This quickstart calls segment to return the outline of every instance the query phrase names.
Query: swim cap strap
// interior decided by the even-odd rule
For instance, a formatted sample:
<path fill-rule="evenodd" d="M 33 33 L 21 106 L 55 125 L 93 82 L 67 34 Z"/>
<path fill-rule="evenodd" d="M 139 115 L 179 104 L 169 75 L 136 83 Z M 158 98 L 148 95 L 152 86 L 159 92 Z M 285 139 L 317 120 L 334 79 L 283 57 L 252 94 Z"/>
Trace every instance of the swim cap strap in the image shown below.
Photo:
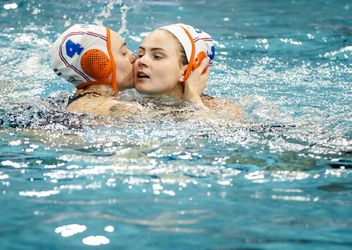
<path fill-rule="evenodd" d="M 194 42 L 192 37 L 190 33 L 185 27 L 181 26 L 187 35 L 191 43 L 192 47 L 191 55 L 190 58 L 189 63 L 186 69 L 184 78 L 183 83 L 184 85 L 186 81 L 191 73 L 192 70 L 194 66 L 195 48 L 195 42 Z"/>
<path fill-rule="evenodd" d="M 111 37 L 110 30 L 107 26 L 106 28 L 107 34 L 107 48 L 109 55 L 112 67 L 112 80 L 111 84 L 115 95 L 117 95 L 118 89 L 117 81 L 116 76 L 116 65 L 113 56 L 111 48 Z"/>

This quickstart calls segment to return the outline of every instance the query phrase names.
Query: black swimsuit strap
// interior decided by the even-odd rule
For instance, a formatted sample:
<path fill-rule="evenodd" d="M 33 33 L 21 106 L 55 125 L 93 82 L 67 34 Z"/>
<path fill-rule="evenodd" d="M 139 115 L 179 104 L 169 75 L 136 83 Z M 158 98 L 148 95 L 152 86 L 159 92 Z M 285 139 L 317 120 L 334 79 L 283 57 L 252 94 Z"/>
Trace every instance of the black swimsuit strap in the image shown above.
<path fill-rule="evenodd" d="M 67 106 L 68 106 L 79 99 L 87 95 L 91 94 L 95 96 L 101 96 L 103 95 L 97 92 L 85 92 L 80 94 L 79 94 L 69 98 Z"/>

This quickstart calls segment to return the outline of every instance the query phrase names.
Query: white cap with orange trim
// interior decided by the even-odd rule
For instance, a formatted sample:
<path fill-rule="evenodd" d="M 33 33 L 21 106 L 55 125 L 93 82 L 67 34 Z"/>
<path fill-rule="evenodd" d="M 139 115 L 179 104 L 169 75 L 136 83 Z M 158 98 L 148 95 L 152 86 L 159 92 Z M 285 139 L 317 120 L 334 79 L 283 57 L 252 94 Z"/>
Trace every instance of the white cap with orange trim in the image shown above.
<path fill-rule="evenodd" d="M 209 64 L 212 64 L 215 56 L 215 47 L 214 42 L 210 35 L 203 31 L 192 26 L 180 23 L 170 25 L 161 27 L 158 29 L 163 29 L 168 31 L 172 33 L 180 42 L 184 49 L 189 63 L 185 76 L 185 80 L 187 79 L 192 70 L 198 67 L 202 59 L 208 56 L 210 60 Z"/>
<path fill-rule="evenodd" d="M 116 73 L 114 60 L 112 57 L 110 46 L 110 31 L 107 27 L 92 25 L 76 24 L 68 29 L 58 37 L 53 46 L 51 52 L 51 65 L 55 73 L 73 84 L 78 88 L 84 87 L 88 85 L 97 84 L 112 84 L 115 91 L 118 87 L 113 85 L 114 81 L 116 84 Z"/>

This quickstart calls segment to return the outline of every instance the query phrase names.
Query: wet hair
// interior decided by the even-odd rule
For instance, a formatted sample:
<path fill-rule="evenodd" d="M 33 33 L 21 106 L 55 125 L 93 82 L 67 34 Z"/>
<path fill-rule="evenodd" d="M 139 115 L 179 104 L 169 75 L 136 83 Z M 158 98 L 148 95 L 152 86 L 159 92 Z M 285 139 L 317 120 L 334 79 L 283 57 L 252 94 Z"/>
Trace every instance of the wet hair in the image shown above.
<path fill-rule="evenodd" d="M 178 39 L 177 39 L 175 35 L 170 32 L 166 30 L 162 30 L 164 31 L 171 35 L 171 36 L 177 45 L 177 49 L 179 57 L 179 63 L 181 67 L 188 64 L 189 63 L 187 57 L 186 53 L 182 45 Z"/>

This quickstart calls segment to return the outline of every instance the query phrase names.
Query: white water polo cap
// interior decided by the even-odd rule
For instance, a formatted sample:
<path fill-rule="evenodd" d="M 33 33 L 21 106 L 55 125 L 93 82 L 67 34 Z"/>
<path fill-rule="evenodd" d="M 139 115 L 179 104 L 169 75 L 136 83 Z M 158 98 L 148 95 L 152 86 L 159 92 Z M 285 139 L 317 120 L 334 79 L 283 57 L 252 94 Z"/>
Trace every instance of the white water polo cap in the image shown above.
<path fill-rule="evenodd" d="M 179 41 L 183 47 L 185 51 L 188 61 L 188 66 L 186 70 L 184 83 L 186 81 L 191 72 L 199 66 L 201 62 L 205 57 L 209 57 L 211 65 L 215 56 L 215 45 L 213 40 L 211 36 L 205 32 L 201 30 L 185 24 L 178 23 L 170 25 L 161 27 L 158 29 L 163 29 L 168 31 L 172 33 Z"/>
<path fill-rule="evenodd" d="M 111 46 L 110 29 L 106 27 L 94 25 L 86 25 L 78 24 L 71 27 L 58 37 L 53 46 L 51 52 L 51 66 L 55 73 L 73 84 L 78 88 L 83 88 L 89 85 L 100 84 L 111 84 L 115 93 L 117 93 L 116 70 L 116 65 L 111 50 Z"/>

